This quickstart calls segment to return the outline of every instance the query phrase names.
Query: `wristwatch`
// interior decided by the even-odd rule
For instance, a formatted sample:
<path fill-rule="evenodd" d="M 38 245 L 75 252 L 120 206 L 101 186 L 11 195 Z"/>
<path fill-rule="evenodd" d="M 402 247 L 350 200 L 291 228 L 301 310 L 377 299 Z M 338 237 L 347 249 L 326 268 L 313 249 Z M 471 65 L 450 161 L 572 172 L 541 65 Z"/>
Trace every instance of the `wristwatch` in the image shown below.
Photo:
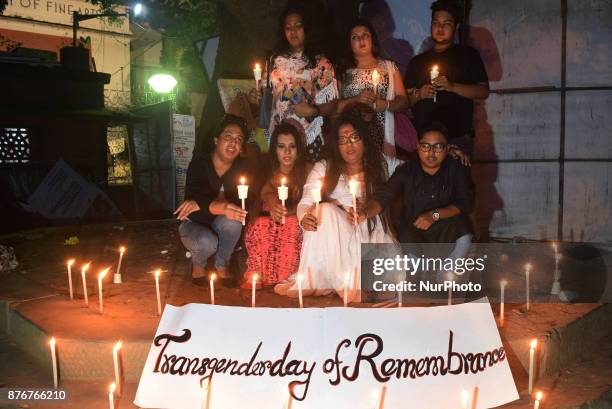
<path fill-rule="evenodd" d="M 432 213 L 432 217 L 434 221 L 435 222 L 436 222 L 440 219 L 440 215 L 438 211 L 436 210 L 435 209 Z"/>

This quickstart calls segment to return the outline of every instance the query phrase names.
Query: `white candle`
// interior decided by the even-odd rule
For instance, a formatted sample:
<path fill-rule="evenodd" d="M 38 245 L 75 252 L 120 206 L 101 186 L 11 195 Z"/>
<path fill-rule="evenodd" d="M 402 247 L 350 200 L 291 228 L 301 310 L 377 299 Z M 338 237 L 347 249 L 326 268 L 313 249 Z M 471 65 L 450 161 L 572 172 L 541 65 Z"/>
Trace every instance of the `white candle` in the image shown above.
<path fill-rule="evenodd" d="M 201 397 L 202 395 L 202 409 L 209 409 L 210 407 L 211 394 L 212 380 L 213 379 L 209 378 L 207 384 L 204 386 L 202 386 Z"/>
<path fill-rule="evenodd" d="M 117 269 L 116 273 L 114 275 L 113 279 L 113 283 L 118 284 L 122 283 L 121 268 L 122 260 L 126 249 L 123 245 L 119 249 L 119 257 Z"/>
<path fill-rule="evenodd" d="M 300 308 L 303 308 L 303 301 L 302 284 L 304 277 L 304 275 L 300 273 L 297 276 L 298 291 L 299 305 Z"/>
<path fill-rule="evenodd" d="M 252 277 L 252 300 L 252 304 L 251 302 L 253 309 L 256 305 L 256 287 L 258 278 L 258 274 L 254 274 Z"/>
<path fill-rule="evenodd" d="M 505 294 L 505 288 L 507 284 L 507 280 L 501 280 L 500 283 L 500 327 L 504 327 L 505 312 L 504 308 L 505 308 L 504 302 Z"/>
<path fill-rule="evenodd" d="M 54 337 L 52 337 L 49 342 L 50 349 L 52 361 L 53 379 L 54 389 L 58 389 L 58 369 L 57 364 L 56 345 L 56 341 Z"/>
<path fill-rule="evenodd" d="M 283 209 L 285 209 L 286 201 L 288 198 L 288 188 L 289 187 L 285 186 L 286 180 L 284 176 L 281 180 L 281 186 L 278 187 L 278 196 L 280 201 L 281 199 Z M 283 216 L 282 219 L 282 224 L 285 224 L 285 216 Z"/>
<path fill-rule="evenodd" d="M 354 225 L 357 225 L 358 212 L 357 211 L 357 198 L 359 186 L 359 182 L 353 178 L 352 177 L 349 181 L 349 189 L 350 193 L 352 196 L 352 204 L 354 212 Z"/>
<path fill-rule="evenodd" d="M 374 90 L 374 94 L 377 95 L 378 93 L 378 86 L 380 82 L 380 75 L 377 69 L 373 69 L 375 70 L 372 73 L 372 81 Z"/>
<path fill-rule="evenodd" d="M 154 274 L 155 280 L 156 289 L 157 303 L 157 316 L 161 316 L 162 311 L 161 306 L 160 287 L 159 283 L 159 279 L 161 272 L 161 270 L 156 270 Z"/>
<path fill-rule="evenodd" d="M 262 71 L 261 67 L 259 63 L 256 63 L 254 68 L 253 70 L 254 78 L 256 82 L 256 88 L 259 88 L 259 81 L 261 81 L 261 77 Z"/>
<path fill-rule="evenodd" d="M 465 390 L 463 390 L 462 393 L 462 409 L 466 409 L 468 408 L 469 398 L 469 393 Z"/>
<path fill-rule="evenodd" d="M 555 270 L 553 276 L 553 285 L 551 290 L 551 294 L 556 295 L 560 294 L 560 282 L 561 274 L 560 270 L 559 265 L 561 259 L 561 255 L 558 251 L 558 245 L 554 241 L 552 245 L 554 250 L 555 256 Z"/>
<path fill-rule="evenodd" d="M 212 273 L 210 277 L 210 291 L 211 305 L 215 305 L 215 292 L 214 283 L 216 279 L 216 274 L 214 273 Z"/>
<path fill-rule="evenodd" d="M 348 307 L 348 294 L 350 277 L 350 273 L 348 271 L 344 276 L 344 290 L 343 297 L 344 307 Z"/>
<path fill-rule="evenodd" d="M 539 409 L 541 398 L 542 400 L 543 395 L 541 391 L 538 391 L 536 395 L 536 399 L 534 405 L 534 409 Z"/>
<path fill-rule="evenodd" d="M 121 372 L 120 361 L 119 356 L 122 345 L 122 341 L 118 341 L 113 348 L 113 356 L 114 370 L 115 382 L 117 389 L 117 395 L 121 395 L 121 389 L 122 384 L 121 379 Z"/>
<path fill-rule="evenodd" d="M 245 204 L 245 200 L 247 199 L 248 195 L 248 185 L 245 184 L 246 179 L 243 177 L 241 177 L 240 180 L 241 183 L 238 186 L 238 196 L 241 201 L 241 205 L 243 210 L 245 210 L 246 209 Z M 243 219 L 242 223 L 243 227 L 246 223 L 246 221 L 247 220 Z"/>
<path fill-rule="evenodd" d="M 73 300 L 74 298 L 73 290 L 72 275 L 72 265 L 73 265 L 75 261 L 74 259 L 71 259 L 67 261 L 67 273 L 68 277 L 69 291 L 70 299 Z"/>
<path fill-rule="evenodd" d="M 114 381 L 113 383 L 110 384 L 109 389 L 109 396 L 108 394 L 109 402 L 109 409 L 114 409 L 114 393 L 116 389 L 116 385 Z"/>
<path fill-rule="evenodd" d="M 529 367 L 528 392 L 530 396 L 531 394 L 533 389 L 534 377 L 534 370 L 535 364 L 534 366 L 535 353 L 537 345 L 537 339 L 533 339 L 530 344 Z"/>
<path fill-rule="evenodd" d="M 430 73 L 430 79 L 432 83 L 439 75 L 438 65 L 434 65 Z M 435 104 L 437 95 L 434 95 L 434 97 L 433 99 Z"/>
<path fill-rule="evenodd" d="M 384 409 L 384 403 L 386 395 L 387 387 L 387 386 L 388 385 L 384 384 L 381 392 L 379 402 L 378 409 Z"/>
<path fill-rule="evenodd" d="M 526 310 L 529 311 L 530 309 L 530 272 L 531 266 L 528 262 L 525 267 L 526 285 Z"/>
<path fill-rule="evenodd" d="M 110 268 L 106 268 L 99 273 L 98 277 L 99 305 L 99 310 L 100 314 L 103 314 L 104 310 L 103 303 L 103 288 L 102 281 L 103 279 L 106 275 Z"/>
<path fill-rule="evenodd" d="M 87 306 L 89 305 L 88 300 L 88 296 L 86 280 L 86 272 L 90 265 L 90 263 L 86 263 L 88 264 L 83 265 L 81 271 L 83 288 L 85 305 Z"/>
<path fill-rule="evenodd" d="M 321 194 L 322 184 L 321 180 L 317 180 L 317 187 L 311 189 L 311 194 L 315 203 L 315 217 L 318 221 L 319 205 L 320 201 L 321 203 Z"/>

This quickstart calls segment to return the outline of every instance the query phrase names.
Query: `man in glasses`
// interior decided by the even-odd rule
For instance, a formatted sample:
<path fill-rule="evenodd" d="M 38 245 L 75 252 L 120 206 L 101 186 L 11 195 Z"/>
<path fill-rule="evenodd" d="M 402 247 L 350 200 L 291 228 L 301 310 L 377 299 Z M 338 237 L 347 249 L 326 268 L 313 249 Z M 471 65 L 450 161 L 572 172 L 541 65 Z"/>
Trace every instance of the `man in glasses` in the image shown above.
<path fill-rule="evenodd" d="M 378 215 L 400 197 L 403 199 L 402 218 L 396 223 L 400 242 L 405 243 L 456 243 L 454 250 L 449 257 L 463 257 L 469 248 L 473 234 L 472 226 L 468 216 L 474 208 L 474 188 L 469 167 L 463 166 L 460 161 L 448 155 L 448 130 L 441 124 L 435 123 L 423 129 L 419 135 L 418 156 L 399 166 L 386 184 L 378 189 L 373 199 L 368 202 L 364 214 L 360 214 L 360 221 Z"/>

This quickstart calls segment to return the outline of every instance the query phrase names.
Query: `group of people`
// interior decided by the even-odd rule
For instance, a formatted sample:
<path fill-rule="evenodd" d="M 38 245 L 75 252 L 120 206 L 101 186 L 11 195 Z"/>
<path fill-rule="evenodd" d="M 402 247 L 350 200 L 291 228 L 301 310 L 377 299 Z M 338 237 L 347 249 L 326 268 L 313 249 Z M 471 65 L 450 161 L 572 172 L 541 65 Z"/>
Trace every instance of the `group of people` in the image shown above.
<path fill-rule="evenodd" d="M 350 28 L 350 52 L 344 62 L 335 66 L 325 56 L 315 53 L 308 42 L 309 25 L 303 13 L 293 8 L 286 10 L 281 19 L 282 32 L 269 71 L 263 80 L 272 87 L 272 106 L 267 134 L 268 152 L 260 154 L 256 161 L 248 161 L 244 154 L 250 133 L 243 118 L 227 114 L 215 135 L 213 153 L 194 157 L 188 169 L 184 202 L 176 209 L 181 240 L 192 255 L 192 276 L 196 283 L 207 281 L 207 264 L 214 256 L 214 269 L 221 278 L 229 277 L 228 265 L 234 249 L 242 236 L 248 255 L 243 287 L 250 288 L 253 274 L 259 275 L 258 286 L 273 286 L 278 294 L 297 296 L 297 276 L 304 277 L 301 285 L 304 295 L 342 294 L 349 276 L 351 289 L 359 290 L 361 243 L 434 242 L 455 243 L 451 257 L 464 256 L 470 244 L 473 230 L 468 216 L 474 208 L 474 188 L 468 165 L 473 146 L 473 100 L 487 98 L 489 90 L 486 72 L 477 50 L 454 42 L 461 10 L 452 0 L 438 0 L 432 4 L 431 38 L 434 44 L 432 49 L 412 58 L 404 79 L 393 61 L 381 58 L 374 29 L 367 21 L 358 20 Z M 400 131 L 398 116 L 410 109 L 417 134 L 413 154 Z M 240 179 L 245 176 L 250 180 L 248 206 L 242 208 L 237 189 Z M 254 109 L 263 109 L 261 90 L 255 89 L 248 95 Z M 279 198 L 278 186 L 288 186 L 286 201 Z M 351 291 L 351 299 L 359 298 L 359 291 Z M 401 208 L 390 211 L 396 203 L 401 203 Z"/>

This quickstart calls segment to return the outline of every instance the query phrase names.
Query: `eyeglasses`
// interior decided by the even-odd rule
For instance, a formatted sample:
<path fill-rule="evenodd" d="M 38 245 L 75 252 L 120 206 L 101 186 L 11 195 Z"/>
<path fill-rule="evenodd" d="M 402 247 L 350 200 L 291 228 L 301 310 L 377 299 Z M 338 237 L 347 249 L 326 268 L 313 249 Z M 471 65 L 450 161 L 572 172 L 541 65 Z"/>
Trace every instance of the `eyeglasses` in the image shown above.
<path fill-rule="evenodd" d="M 443 143 L 438 143 L 431 145 L 433 144 L 426 143 L 422 142 L 424 143 L 419 143 L 419 149 L 423 152 L 428 152 L 433 148 L 434 153 L 439 153 L 445 150 L 447 145 Z"/>
<path fill-rule="evenodd" d="M 344 136 L 339 136 L 338 141 L 338 145 L 344 145 L 349 143 L 349 142 L 353 144 L 358 142 L 362 139 L 360 135 L 357 132 L 353 133 L 348 137 Z"/>
<path fill-rule="evenodd" d="M 243 139 L 241 136 L 237 136 L 235 137 L 229 134 L 225 134 L 220 136 L 221 141 L 228 143 L 233 142 L 238 145 L 242 145 L 243 141 Z"/>

